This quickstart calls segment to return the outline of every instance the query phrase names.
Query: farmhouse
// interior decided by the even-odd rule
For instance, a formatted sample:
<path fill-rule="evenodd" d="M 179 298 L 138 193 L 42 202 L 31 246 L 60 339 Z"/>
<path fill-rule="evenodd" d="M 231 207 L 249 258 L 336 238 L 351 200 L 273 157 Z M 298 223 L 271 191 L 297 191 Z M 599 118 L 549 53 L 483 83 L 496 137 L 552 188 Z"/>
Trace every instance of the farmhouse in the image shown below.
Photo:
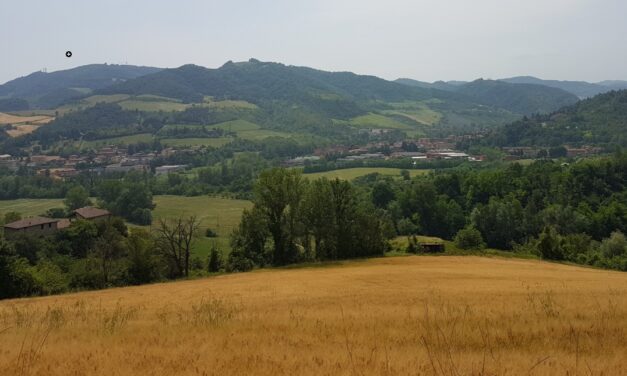
<path fill-rule="evenodd" d="M 73 218 L 80 219 L 92 221 L 105 220 L 111 218 L 111 213 L 106 210 L 93 207 L 83 207 L 73 211 Z"/>
<path fill-rule="evenodd" d="M 187 166 L 188 165 L 163 165 L 165 166 L 160 166 L 155 168 L 155 174 L 158 175 L 168 174 L 170 173 L 184 171 Z"/>
<path fill-rule="evenodd" d="M 42 217 L 32 217 L 20 220 L 4 225 L 4 232 L 6 237 L 10 238 L 19 234 L 23 234 L 38 235 L 42 236 L 51 234 L 57 231 L 57 225 L 58 219 L 54 219 Z"/>

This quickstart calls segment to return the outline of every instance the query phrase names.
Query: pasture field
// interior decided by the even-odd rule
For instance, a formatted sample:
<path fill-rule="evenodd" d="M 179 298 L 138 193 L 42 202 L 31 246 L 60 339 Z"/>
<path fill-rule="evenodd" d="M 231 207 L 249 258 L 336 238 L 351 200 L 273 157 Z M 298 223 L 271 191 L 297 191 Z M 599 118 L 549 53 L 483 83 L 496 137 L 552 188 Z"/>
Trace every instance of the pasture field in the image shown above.
<path fill-rule="evenodd" d="M 151 142 L 154 140 L 154 136 L 149 133 L 141 133 L 132 135 L 109 138 L 87 141 L 83 141 L 81 147 L 92 147 L 90 148 L 104 147 L 110 145 L 118 145 L 135 143 L 140 142 Z"/>
<path fill-rule="evenodd" d="M 223 252 L 226 257 L 230 249 L 229 237 L 233 229 L 238 227 L 243 210 L 252 207 L 252 203 L 248 201 L 206 196 L 187 197 L 181 196 L 159 195 L 153 199 L 156 206 L 153 212 L 153 227 L 159 219 L 163 219 L 189 216 L 194 214 L 200 221 L 200 230 L 193 249 L 194 253 L 203 258 L 207 256 L 214 242 Z M 217 232 L 218 238 L 205 238 L 205 232 L 208 227 Z"/>
<path fill-rule="evenodd" d="M 224 100 L 216 101 L 210 97 L 205 97 L 205 99 L 201 106 L 215 109 L 228 110 L 238 109 L 249 110 L 253 110 L 258 109 L 258 106 L 252 103 L 242 100 Z"/>
<path fill-rule="evenodd" d="M 185 104 L 167 100 L 156 100 L 134 99 L 128 99 L 118 103 L 123 109 L 130 110 L 136 110 L 150 112 L 155 112 L 162 111 L 166 112 L 179 111 L 183 111 L 190 106 Z"/>
<path fill-rule="evenodd" d="M 412 256 L 383 258 L 331 264 L 327 266 L 266 270 L 194 280 L 27 299 L 0 301 L 0 375 L 424 375 L 627 375 L 627 274 L 528 260 L 475 257 Z"/>
<path fill-rule="evenodd" d="M 350 120 L 349 123 L 351 126 L 363 128 L 386 129 L 390 129 L 411 130 L 412 127 L 385 116 L 377 114 L 371 113 L 370 114 L 357 117 Z"/>
<path fill-rule="evenodd" d="M 205 146 L 213 147 L 217 148 L 227 144 L 233 141 L 233 137 L 221 137 L 217 138 L 164 138 L 160 140 L 163 145 L 175 147 L 182 147 Z"/>
<path fill-rule="evenodd" d="M 403 116 L 416 122 L 421 124 L 430 126 L 439 123 L 442 118 L 442 114 L 433 110 L 424 102 L 404 102 L 400 103 L 396 103 L 390 104 L 396 109 L 383 111 L 384 114 Z"/>
<path fill-rule="evenodd" d="M 342 180 L 350 180 L 373 173 L 377 173 L 383 175 L 400 177 L 401 169 L 395 168 L 364 167 L 363 167 L 355 168 L 341 169 L 322 172 L 303 174 L 303 176 L 311 179 L 315 179 L 323 177 L 330 179 L 338 178 Z M 413 169 L 409 171 L 411 177 L 422 175 L 430 172 L 430 170 L 421 170 Z"/>
<path fill-rule="evenodd" d="M 194 253 L 203 259 L 208 254 L 214 242 L 223 252 L 225 256 L 230 252 L 229 237 L 232 230 L 239 225 L 241 215 L 244 209 L 252 207 L 251 201 L 205 196 L 189 197 L 179 196 L 157 195 L 152 199 L 156 206 L 153 212 L 153 227 L 161 219 L 173 218 L 183 216 L 196 215 L 200 222 L 200 230 L 193 249 Z M 48 209 L 56 207 L 64 207 L 63 199 L 18 199 L 16 200 L 0 200 L 0 215 L 13 211 L 20 213 L 24 217 L 43 215 Z M 215 238 L 205 238 L 205 231 L 208 227 L 213 230 L 219 235 Z M 150 230 L 151 226 L 144 226 L 145 230 Z M 134 225 L 130 227 L 140 227 Z"/>
<path fill-rule="evenodd" d="M 0 216 L 4 216 L 5 213 L 10 212 L 18 212 L 24 217 L 36 216 L 44 214 L 49 209 L 57 207 L 64 207 L 63 199 L 17 199 L 13 200 L 0 200 Z"/>

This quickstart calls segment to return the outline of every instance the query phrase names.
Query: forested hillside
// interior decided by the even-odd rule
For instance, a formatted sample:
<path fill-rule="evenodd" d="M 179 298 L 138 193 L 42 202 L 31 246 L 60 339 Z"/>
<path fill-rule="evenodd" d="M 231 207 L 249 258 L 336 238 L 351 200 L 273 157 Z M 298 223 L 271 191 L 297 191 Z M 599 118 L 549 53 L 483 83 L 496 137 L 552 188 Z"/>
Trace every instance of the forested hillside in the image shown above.
<path fill-rule="evenodd" d="M 92 64 L 50 73 L 38 72 L 12 80 L 0 86 L 0 97 L 19 98 L 28 101 L 31 107 L 48 109 L 53 108 L 72 99 L 84 96 L 95 90 L 123 81 L 159 71 L 159 68 L 124 65 Z M 10 110 L 19 110 L 22 108 L 13 108 Z"/>
<path fill-rule="evenodd" d="M 492 142 L 497 145 L 506 146 L 514 146 L 518 145 L 527 146 L 557 146 L 565 143 L 574 144 L 594 144 L 627 146 L 627 90 L 621 90 L 599 95 L 547 115 L 537 115 L 525 118 L 512 124 L 498 128 L 491 137 Z"/>
<path fill-rule="evenodd" d="M 320 100 L 337 100 L 341 98 L 356 100 L 378 100 L 387 101 L 420 100 L 432 98 L 432 91 L 407 87 L 372 76 L 361 76 L 347 72 L 326 72 L 309 68 L 289 66 L 277 63 L 262 62 L 252 59 L 247 62 L 228 62 L 218 69 L 210 69 L 193 65 L 186 65 L 179 68 L 167 70 L 100 90 L 101 94 L 152 94 L 181 99 L 192 102 L 201 102 L 203 96 L 212 96 L 218 98 L 243 99 L 255 103 L 276 100 L 305 101 Z"/>
<path fill-rule="evenodd" d="M 564 90 L 547 86 L 533 84 L 511 83 L 501 81 L 487 80 L 480 79 L 469 83 L 449 83 L 441 81 L 428 83 L 407 79 L 400 79 L 395 82 L 409 86 L 423 88 L 429 88 L 456 93 L 470 101 L 497 108 L 501 108 L 512 112 L 525 115 L 537 113 L 546 113 L 574 103 L 578 100 L 576 96 Z"/>

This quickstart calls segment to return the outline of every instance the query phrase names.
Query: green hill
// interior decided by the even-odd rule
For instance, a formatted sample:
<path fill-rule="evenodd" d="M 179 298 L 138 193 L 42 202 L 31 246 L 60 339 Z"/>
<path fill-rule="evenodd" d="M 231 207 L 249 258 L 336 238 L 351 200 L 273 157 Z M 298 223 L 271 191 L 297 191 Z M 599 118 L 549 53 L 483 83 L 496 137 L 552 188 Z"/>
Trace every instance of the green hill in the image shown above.
<path fill-rule="evenodd" d="M 578 96 L 561 89 L 537 84 L 517 83 L 480 79 L 469 83 L 457 82 L 446 82 L 440 81 L 429 83 L 408 79 L 399 79 L 395 81 L 405 85 L 419 88 L 453 92 L 460 95 L 456 98 L 464 98 L 468 102 L 473 102 L 505 110 L 522 115 L 527 115 L 535 113 L 547 113 L 574 103 L 578 100 Z"/>
<path fill-rule="evenodd" d="M 48 73 L 42 72 L 36 72 L 29 75 L 12 80 L 0 86 L 0 97 L 19 98 L 27 101 L 31 107 L 49 109 L 54 108 L 72 99 L 83 97 L 95 90 L 144 75 L 157 72 L 160 68 L 125 65 L 93 64 L 70 69 Z"/>
<path fill-rule="evenodd" d="M 496 144 L 504 146 L 527 145 L 531 146 L 536 145 L 552 146 L 566 144 L 579 145 L 586 144 L 627 146 L 627 89 L 603 94 L 581 101 L 574 105 L 563 108 L 549 115 L 538 115 L 521 120 L 495 130 L 492 139 Z"/>

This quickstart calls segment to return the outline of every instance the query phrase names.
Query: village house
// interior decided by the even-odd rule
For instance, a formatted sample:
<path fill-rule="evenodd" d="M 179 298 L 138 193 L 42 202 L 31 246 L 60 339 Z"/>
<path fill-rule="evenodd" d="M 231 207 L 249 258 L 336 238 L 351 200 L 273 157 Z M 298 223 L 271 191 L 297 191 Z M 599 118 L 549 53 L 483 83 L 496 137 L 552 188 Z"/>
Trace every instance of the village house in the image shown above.
<path fill-rule="evenodd" d="M 188 165 L 163 165 L 165 166 L 160 166 L 155 168 L 155 174 L 158 175 L 168 174 L 171 173 L 184 171 L 187 166 Z"/>
<path fill-rule="evenodd" d="M 17 170 L 19 167 L 21 163 L 20 159 L 12 156 L 8 154 L 4 154 L 0 155 L 0 167 L 2 167 L 6 168 L 10 170 Z"/>
<path fill-rule="evenodd" d="M 73 218 L 81 220 L 96 221 L 105 220 L 110 219 L 112 215 L 108 210 L 92 207 L 83 207 L 73 211 L 72 216 Z"/>
<path fill-rule="evenodd" d="M 49 235 L 57 231 L 57 225 L 58 219 L 47 218 L 43 217 L 31 217 L 10 223 L 4 225 L 4 235 L 9 239 L 20 234 L 26 234 L 40 236 Z"/>

